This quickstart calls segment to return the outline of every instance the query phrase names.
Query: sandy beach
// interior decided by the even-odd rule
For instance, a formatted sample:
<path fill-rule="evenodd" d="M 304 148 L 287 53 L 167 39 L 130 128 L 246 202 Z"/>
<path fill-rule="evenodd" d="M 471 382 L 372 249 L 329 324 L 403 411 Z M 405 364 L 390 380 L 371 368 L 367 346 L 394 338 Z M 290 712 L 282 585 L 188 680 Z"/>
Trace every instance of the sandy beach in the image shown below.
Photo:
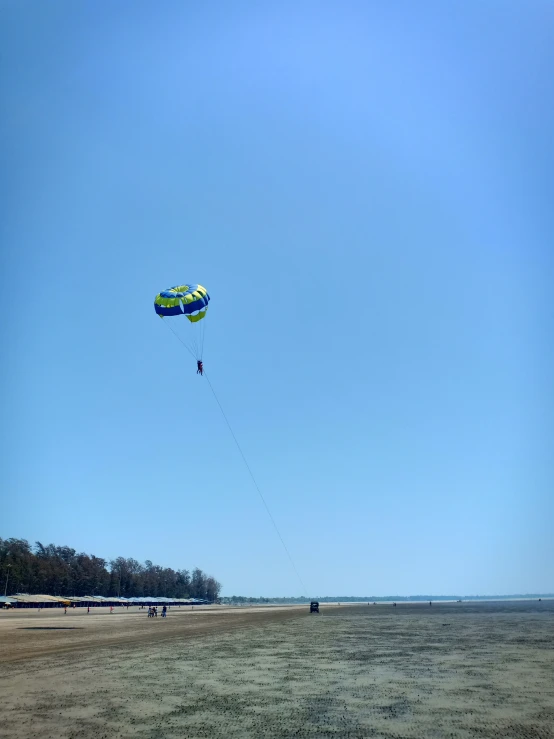
<path fill-rule="evenodd" d="M 323 604 L 319 615 L 310 616 L 306 606 L 241 608 L 171 609 L 168 618 L 148 619 L 145 611 L 70 610 L 14 611 L 0 613 L 0 685 L 1 735 L 6 738 L 43 737 L 94 739 L 113 737 L 385 737 L 389 739 L 460 737 L 546 739 L 554 737 L 554 601 L 463 603 L 338 606 Z"/>

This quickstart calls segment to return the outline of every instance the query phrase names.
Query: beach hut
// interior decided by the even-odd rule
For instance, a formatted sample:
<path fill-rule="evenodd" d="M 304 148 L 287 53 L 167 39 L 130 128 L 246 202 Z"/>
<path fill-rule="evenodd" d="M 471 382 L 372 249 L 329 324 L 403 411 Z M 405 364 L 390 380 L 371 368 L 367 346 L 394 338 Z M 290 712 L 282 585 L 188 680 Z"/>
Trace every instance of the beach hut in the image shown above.
<path fill-rule="evenodd" d="M 40 594 L 33 595 L 27 594 L 17 594 L 11 597 L 17 602 L 17 607 L 32 608 L 59 607 L 69 606 L 70 602 L 67 598 Z"/>

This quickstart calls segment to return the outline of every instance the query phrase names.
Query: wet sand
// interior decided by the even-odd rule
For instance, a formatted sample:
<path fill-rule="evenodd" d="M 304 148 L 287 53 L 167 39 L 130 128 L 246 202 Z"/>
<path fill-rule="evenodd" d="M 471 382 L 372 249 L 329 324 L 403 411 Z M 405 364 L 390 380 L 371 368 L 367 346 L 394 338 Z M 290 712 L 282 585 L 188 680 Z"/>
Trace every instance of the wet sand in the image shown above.
<path fill-rule="evenodd" d="M 23 611 L 0 613 L 0 734 L 8 739 L 23 737 L 102 739 L 114 737 L 381 737 L 391 739 L 430 737 L 437 739 L 456 737 L 554 739 L 554 601 L 469 603 L 342 606 L 322 605 L 320 614 L 310 616 L 306 606 L 270 608 L 171 609 L 168 619 L 148 619 L 145 611 L 107 613 L 103 609 L 47 612 Z"/>

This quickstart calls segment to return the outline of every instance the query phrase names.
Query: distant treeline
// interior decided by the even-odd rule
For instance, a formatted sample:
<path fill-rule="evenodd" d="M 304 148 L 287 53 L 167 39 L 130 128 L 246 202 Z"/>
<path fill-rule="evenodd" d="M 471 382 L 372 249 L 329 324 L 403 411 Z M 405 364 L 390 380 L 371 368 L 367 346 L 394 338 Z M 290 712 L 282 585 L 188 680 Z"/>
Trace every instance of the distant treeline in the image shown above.
<path fill-rule="evenodd" d="M 175 598 L 198 598 L 212 601 L 218 598 L 221 584 L 198 568 L 192 570 L 164 568 L 154 564 L 148 560 L 142 564 L 134 559 L 121 557 L 109 561 L 86 553 L 77 553 L 75 549 L 66 546 L 44 545 L 37 541 L 33 547 L 24 539 L 0 539 L 0 554 L 1 594 L 3 594 L 7 577 L 8 594 L 24 593 L 74 596 L 95 595 L 133 597 L 147 596 Z"/>
<path fill-rule="evenodd" d="M 321 603 L 379 602 L 437 601 L 478 600 L 495 600 L 518 599 L 554 598 L 554 594 L 536 593 L 532 594 L 488 595 L 428 595 L 400 596 L 396 595 L 384 596 L 316 596 L 312 598 L 302 597 L 279 597 L 275 598 L 235 596 L 230 596 L 221 598 L 222 603 L 235 605 L 239 604 L 256 603 L 262 604 L 266 603 L 279 604 L 308 603 L 312 600 L 316 600 Z"/>

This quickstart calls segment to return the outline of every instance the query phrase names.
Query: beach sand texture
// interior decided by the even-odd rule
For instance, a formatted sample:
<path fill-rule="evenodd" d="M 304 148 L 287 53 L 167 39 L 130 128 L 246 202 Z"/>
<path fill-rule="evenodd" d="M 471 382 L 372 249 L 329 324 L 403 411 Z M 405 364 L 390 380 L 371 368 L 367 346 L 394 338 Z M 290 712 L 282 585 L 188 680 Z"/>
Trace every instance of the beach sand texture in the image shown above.
<path fill-rule="evenodd" d="M 197 610 L 171 609 L 168 619 L 148 619 L 145 611 L 108 612 L 12 612 L 0 614 L 0 734 L 7 739 L 25 737 L 91 739 L 118 737 L 194 738 L 203 737 L 381 737 L 389 739 L 417 738 L 554 739 L 554 601 L 465 603 L 338 606 L 322 605 L 320 614 L 310 616 L 307 607 Z"/>

